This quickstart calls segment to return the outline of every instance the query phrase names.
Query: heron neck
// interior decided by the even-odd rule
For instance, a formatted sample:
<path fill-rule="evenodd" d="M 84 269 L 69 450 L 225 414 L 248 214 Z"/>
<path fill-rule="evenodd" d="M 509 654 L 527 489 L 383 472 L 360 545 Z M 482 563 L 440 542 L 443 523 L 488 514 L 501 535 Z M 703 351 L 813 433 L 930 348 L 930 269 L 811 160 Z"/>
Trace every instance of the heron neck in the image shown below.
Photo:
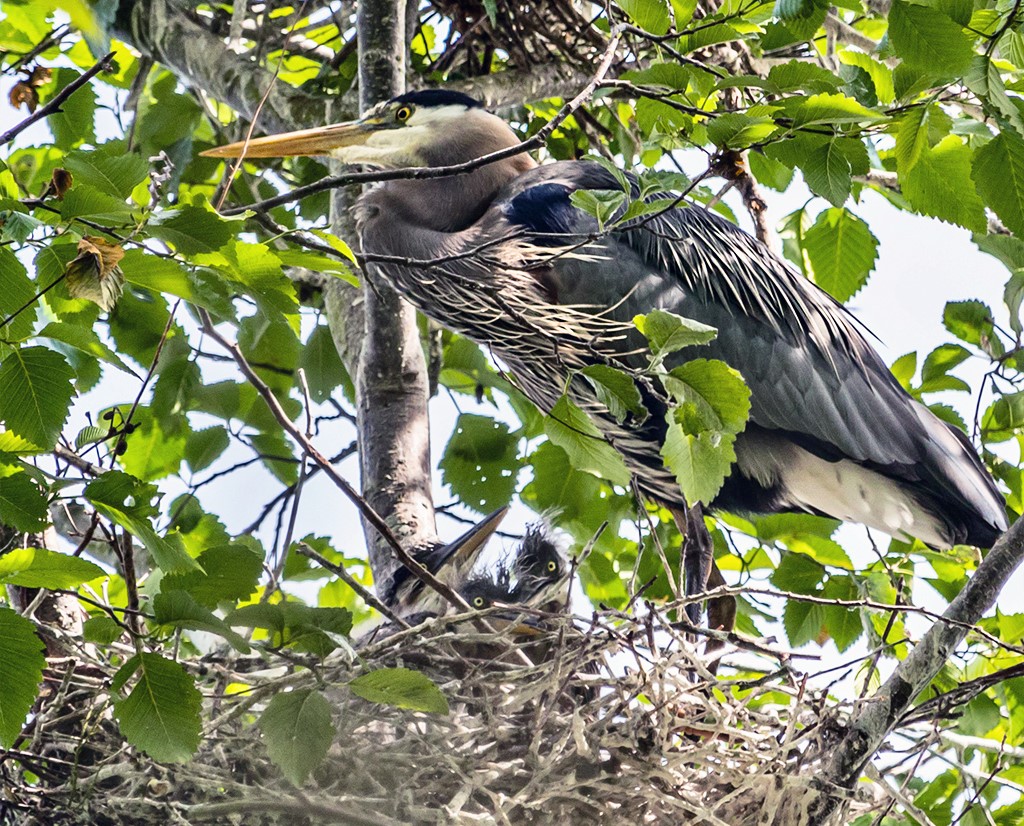
<path fill-rule="evenodd" d="M 409 222 L 421 227 L 444 232 L 455 232 L 463 230 L 479 220 L 502 188 L 511 180 L 536 165 L 526 153 L 480 167 L 468 173 L 432 179 L 390 181 L 385 186 L 394 210 L 400 212 Z M 449 160 L 447 165 L 465 162 L 461 160 Z"/>

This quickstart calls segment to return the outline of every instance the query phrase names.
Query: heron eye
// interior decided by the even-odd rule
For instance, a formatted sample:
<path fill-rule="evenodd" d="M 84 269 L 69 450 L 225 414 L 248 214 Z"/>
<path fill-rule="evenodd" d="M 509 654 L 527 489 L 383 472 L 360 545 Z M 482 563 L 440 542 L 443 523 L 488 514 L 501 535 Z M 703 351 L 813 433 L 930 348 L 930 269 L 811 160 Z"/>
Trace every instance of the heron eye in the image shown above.
<path fill-rule="evenodd" d="M 548 562 L 547 567 L 549 572 L 555 572 L 557 569 L 557 563 L 553 560 Z"/>
<path fill-rule="evenodd" d="M 396 119 L 401 122 L 408 120 L 412 113 L 412 109 L 408 106 L 403 106 L 397 110 L 395 114 Z"/>
<path fill-rule="evenodd" d="M 485 602 L 482 597 L 479 596 L 473 599 L 473 604 L 475 607 L 480 608 L 484 607 Z"/>

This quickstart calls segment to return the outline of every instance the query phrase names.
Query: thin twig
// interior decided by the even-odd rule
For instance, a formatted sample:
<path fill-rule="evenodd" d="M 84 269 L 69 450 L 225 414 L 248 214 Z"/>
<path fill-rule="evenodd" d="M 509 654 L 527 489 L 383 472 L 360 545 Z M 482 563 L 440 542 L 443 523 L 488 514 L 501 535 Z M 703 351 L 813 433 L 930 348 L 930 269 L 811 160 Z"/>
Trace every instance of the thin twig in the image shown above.
<path fill-rule="evenodd" d="M 115 54 L 112 50 L 85 72 L 66 86 L 49 101 L 35 112 L 0 136 L 0 146 L 8 143 L 32 124 L 58 111 L 63 103 L 73 94 L 101 71 L 109 70 L 109 62 Z"/>

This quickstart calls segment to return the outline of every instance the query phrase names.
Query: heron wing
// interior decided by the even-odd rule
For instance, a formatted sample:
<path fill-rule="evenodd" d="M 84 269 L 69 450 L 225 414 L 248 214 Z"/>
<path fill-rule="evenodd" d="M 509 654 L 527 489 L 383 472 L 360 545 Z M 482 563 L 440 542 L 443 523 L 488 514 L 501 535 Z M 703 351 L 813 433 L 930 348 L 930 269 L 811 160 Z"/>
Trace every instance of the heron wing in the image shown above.
<path fill-rule="evenodd" d="M 701 357 L 720 358 L 741 372 L 751 390 L 751 421 L 760 429 L 793 443 L 829 462 L 849 460 L 891 478 L 915 483 L 916 490 L 931 495 L 931 508 L 953 500 L 998 525 L 1004 522 L 1001 502 L 993 482 L 966 441 L 903 390 L 867 339 L 864 329 L 842 306 L 764 246 L 727 220 L 703 208 L 666 205 L 666 211 L 609 234 L 599 233 L 596 219 L 571 205 L 570 194 L 577 189 L 616 189 L 616 179 L 595 164 L 568 162 L 543 166 L 520 177 L 503 197 L 500 209 L 509 223 L 535 234 L 536 244 L 552 244 L 559 233 L 570 240 L 598 236 L 587 259 L 555 258 L 545 276 L 558 303 L 612 307 L 620 321 L 658 307 L 718 328 L 718 336 L 706 346 L 688 348 L 676 355 L 679 361 Z"/>

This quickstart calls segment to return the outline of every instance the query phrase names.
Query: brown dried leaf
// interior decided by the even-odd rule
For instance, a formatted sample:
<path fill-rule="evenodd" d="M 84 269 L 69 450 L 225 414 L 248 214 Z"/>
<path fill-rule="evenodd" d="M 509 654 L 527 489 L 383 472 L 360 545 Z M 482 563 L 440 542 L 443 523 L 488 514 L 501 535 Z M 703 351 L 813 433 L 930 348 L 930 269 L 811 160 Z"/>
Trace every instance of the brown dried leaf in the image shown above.
<path fill-rule="evenodd" d="M 33 70 L 28 80 L 29 85 L 36 87 L 44 85 L 52 80 L 52 70 L 47 67 L 37 65 Z"/>
<path fill-rule="evenodd" d="M 107 311 L 111 310 L 123 292 L 124 276 L 117 264 L 124 257 L 124 252 L 120 245 L 110 243 L 103 239 L 93 236 L 84 236 L 78 245 L 79 255 L 66 266 L 66 278 L 69 294 L 73 297 L 92 301 Z"/>
<path fill-rule="evenodd" d="M 30 113 L 35 112 L 39 102 L 39 98 L 37 90 L 24 81 L 20 81 L 11 88 L 9 95 L 9 100 L 10 104 L 14 109 L 18 109 L 24 103 Z"/>
<path fill-rule="evenodd" d="M 47 189 L 47 193 L 61 200 L 64 195 L 71 187 L 73 183 L 73 174 L 66 169 L 58 167 L 53 170 L 50 183 Z"/>

